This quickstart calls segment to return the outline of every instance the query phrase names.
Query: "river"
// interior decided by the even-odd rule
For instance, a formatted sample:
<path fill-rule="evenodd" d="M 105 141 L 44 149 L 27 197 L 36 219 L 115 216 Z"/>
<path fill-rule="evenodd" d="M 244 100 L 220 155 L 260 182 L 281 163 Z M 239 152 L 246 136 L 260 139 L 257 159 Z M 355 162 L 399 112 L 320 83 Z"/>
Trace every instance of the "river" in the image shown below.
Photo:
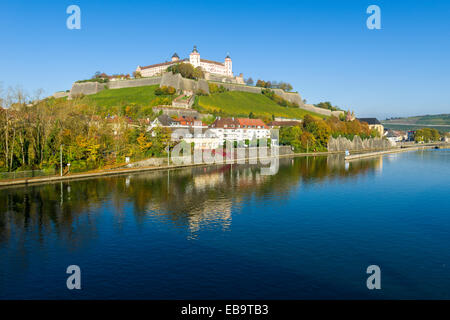
<path fill-rule="evenodd" d="M 230 165 L 201 167 L 79 180 L 24 187 L 0 189 L 0 299 L 338 299 L 450 299 L 450 204 L 449 198 L 450 164 L 450 150 L 420 150 L 345 163 L 341 156 L 300 157 L 280 159 L 279 171 L 274 175 L 262 175 L 256 165 Z M 68 290 L 66 285 L 68 265 L 78 265 L 81 270 L 81 290 Z M 366 269 L 369 265 L 378 265 L 381 271 L 381 290 L 368 290 Z"/>

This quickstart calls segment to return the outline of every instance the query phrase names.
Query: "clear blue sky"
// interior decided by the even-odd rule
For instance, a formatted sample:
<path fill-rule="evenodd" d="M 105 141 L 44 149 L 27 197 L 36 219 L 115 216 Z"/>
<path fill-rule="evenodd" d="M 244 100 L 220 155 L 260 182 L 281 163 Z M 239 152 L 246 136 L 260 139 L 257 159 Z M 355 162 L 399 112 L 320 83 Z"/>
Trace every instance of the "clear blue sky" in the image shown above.
<path fill-rule="evenodd" d="M 374 116 L 379 117 L 423 114 L 450 113 L 450 1 L 327 1 L 321 0 L 297 1 L 231 1 L 153 1 L 149 0 L 105 1 L 88 0 L 78 1 L 45 1 L 1 0 L 0 7 L 0 80 L 4 87 L 20 85 L 30 93 L 41 87 L 49 95 L 55 91 L 70 89 L 73 81 L 90 77 L 97 71 L 109 73 L 132 73 L 137 65 L 146 65 L 168 60 L 175 51 L 184 59 L 196 43 L 202 58 L 222 61 L 229 51 L 233 61 L 233 71 L 254 79 L 279 80 L 290 82 L 310 104 L 328 100 L 339 106 L 355 110 L 359 116 Z M 81 30 L 66 29 L 66 8 L 73 3 L 81 7 Z M 381 9 L 381 30 L 366 29 L 366 7 L 376 3 Z"/>

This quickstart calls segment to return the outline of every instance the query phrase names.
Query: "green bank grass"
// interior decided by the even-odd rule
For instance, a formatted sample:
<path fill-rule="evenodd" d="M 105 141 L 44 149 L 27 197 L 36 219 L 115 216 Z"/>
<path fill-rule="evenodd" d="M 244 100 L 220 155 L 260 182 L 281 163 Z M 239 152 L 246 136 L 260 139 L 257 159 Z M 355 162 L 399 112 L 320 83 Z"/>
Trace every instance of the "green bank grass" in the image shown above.
<path fill-rule="evenodd" d="M 212 112 L 233 116 L 247 117 L 251 111 L 256 117 L 266 118 L 270 118 L 273 116 L 291 118 L 302 118 L 307 114 L 321 118 L 325 117 L 325 116 L 298 108 L 293 108 L 283 107 L 277 104 L 272 100 L 262 94 L 234 91 L 227 92 L 212 94 L 208 96 L 200 96 L 198 100 L 198 107 L 203 112 L 214 113 Z"/>
<path fill-rule="evenodd" d="M 124 106 L 134 103 L 134 104 L 142 106 L 148 106 L 152 100 L 156 98 L 155 91 L 160 85 L 154 85 L 152 86 L 147 86 L 126 88 L 116 89 L 106 89 L 96 94 L 87 96 L 85 98 L 88 102 L 92 102 L 98 105 L 103 107 Z"/>

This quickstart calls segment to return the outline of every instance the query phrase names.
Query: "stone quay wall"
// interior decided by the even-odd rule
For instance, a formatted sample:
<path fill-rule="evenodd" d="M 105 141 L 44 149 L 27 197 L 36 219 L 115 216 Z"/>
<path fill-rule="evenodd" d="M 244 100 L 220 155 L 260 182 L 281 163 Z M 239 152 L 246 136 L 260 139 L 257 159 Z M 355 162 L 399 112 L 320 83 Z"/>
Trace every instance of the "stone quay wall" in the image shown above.
<path fill-rule="evenodd" d="M 270 148 L 235 148 L 234 151 L 234 158 L 236 162 L 238 160 L 237 156 L 243 154 L 244 158 L 238 158 L 248 160 L 248 158 L 259 157 L 259 154 L 263 155 L 271 156 L 271 152 Z M 166 166 L 168 162 L 167 157 L 162 157 L 160 158 L 151 158 L 136 162 L 132 163 L 126 165 L 127 168 L 134 168 L 154 166 Z M 290 146 L 279 146 L 278 152 L 280 156 L 290 155 L 294 153 L 293 152 Z M 193 153 L 191 156 L 192 164 L 194 164 Z M 178 159 L 183 160 L 183 156 Z M 226 159 L 224 158 L 223 162 L 225 163 Z M 172 157 L 170 160 L 172 164 Z M 263 149 L 259 151 L 258 149 Z"/>
<path fill-rule="evenodd" d="M 373 138 L 362 140 L 359 136 L 355 136 L 352 141 L 344 137 L 340 137 L 336 138 L 330 137 L 328 143 L 328 151 L 332 152 L 337 151 L 343 151 L 347 150 L 352 151 L 380 150 L 388 149 L 392 147 L 391 143 L 387 140 L 382 138 Z"/>

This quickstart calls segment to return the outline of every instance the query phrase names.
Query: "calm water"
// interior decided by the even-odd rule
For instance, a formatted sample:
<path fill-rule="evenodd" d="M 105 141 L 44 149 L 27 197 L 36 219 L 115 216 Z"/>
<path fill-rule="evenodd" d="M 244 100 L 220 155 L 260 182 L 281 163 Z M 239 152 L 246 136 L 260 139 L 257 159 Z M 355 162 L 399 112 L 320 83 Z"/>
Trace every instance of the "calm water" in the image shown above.
<path fill-rule="evenodd" d="M 244 299 L 360 298 L 450 298 L 450 203 L 449 198 L 450 150 L 432 150 L 390 155 L 374 159 L 352 162 L 346 166 L 340 157 L 328 157 L 281 159 L 278 175 L 262 177 L 258 168 L 245 165 L 187 169 L 168 172 L 156 172 L 0 190 L 0 298 L 54 299 L 62 298 L 216 299 L 225 298 Z M 82 291 L 69 291 L 66 287 L 66 267 L 73 264 L 79 265 L 82 272 Z M 366 267 L 372 264 L 380 265 L 382 290 L 374 292 L 366 289 Z"/>

